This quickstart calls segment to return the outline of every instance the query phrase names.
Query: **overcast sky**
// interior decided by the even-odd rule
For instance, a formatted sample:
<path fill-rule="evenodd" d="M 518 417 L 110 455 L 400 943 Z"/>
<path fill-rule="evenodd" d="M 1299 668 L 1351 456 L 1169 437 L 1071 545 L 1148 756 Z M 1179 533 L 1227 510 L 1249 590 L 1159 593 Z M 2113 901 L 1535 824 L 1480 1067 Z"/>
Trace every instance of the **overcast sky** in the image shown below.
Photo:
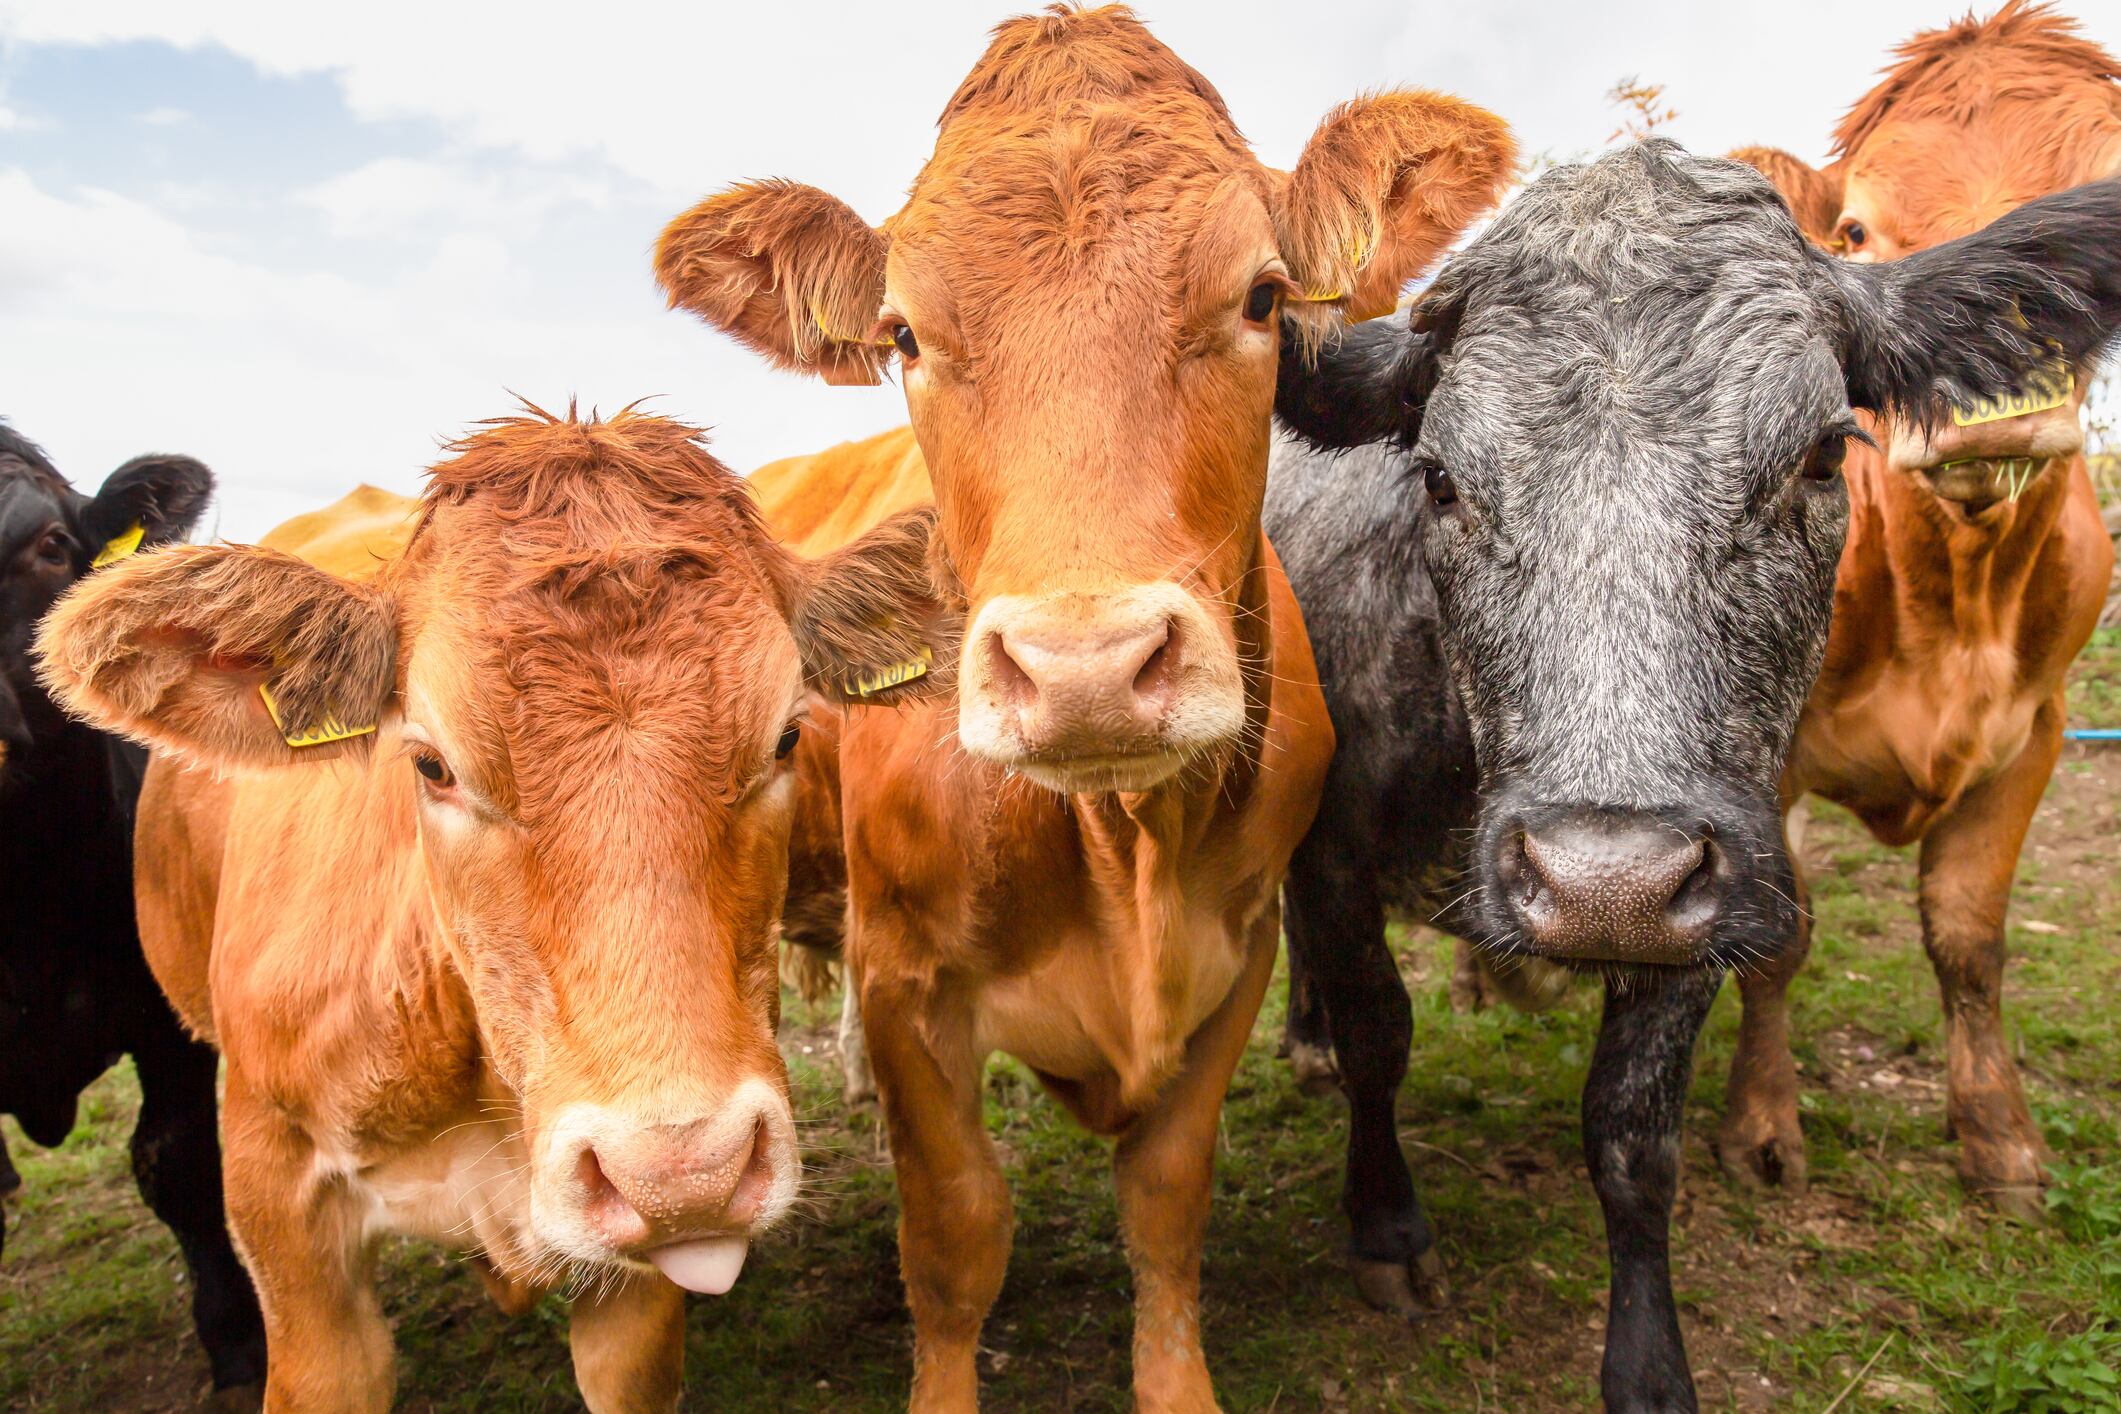
<path fill-rule="evenodd" d="M 704 193 L 740 179 L 787 175 L 834 191 L 872 221 L 889 215 L 932 144 L 934 116 L 1012 4 L 798 0 L 769 5 L 367 3 L 357 6 L 157 0 L 0 0 L 0 410 L 85 490 L 137 451 L 189 451 L 222 478 L 220 533 L 245 539 L 364 480 L 411 491 L 440 439 L 511 407 L 510 390 L 551 406 L 573 394 L 607 409 L 652 393 L 661 409 L 713 427 L 717 451 L 739 470 L 901 421 L 898 389 L 840 389 L 774 371 L 690 318 L 663 308 L 647 259 L 660 224 Z M 1765 141 L 1821 161 L 1831 128 L 1903 37 L 1960 13 L 1947 0 L 1737 0 L 1722 4 L 1563 0 L 1143 0 L 1139 10 L 1161 37 L 1216 84 L 1265 161 L 1287 166 L 1328 107 L 1362 90 L 1406 84 L 1451 90 L 1506 117 L 1526 151 L 1572 154 L 1601 148 L 1618 121 L 1604 94 L 1627 75 L 1663 83 L 1679 115 L 1668 131 L 1699 151 Z M 2068 0 L 2093 38 L 2121 52 L 2121 5 Z"/>

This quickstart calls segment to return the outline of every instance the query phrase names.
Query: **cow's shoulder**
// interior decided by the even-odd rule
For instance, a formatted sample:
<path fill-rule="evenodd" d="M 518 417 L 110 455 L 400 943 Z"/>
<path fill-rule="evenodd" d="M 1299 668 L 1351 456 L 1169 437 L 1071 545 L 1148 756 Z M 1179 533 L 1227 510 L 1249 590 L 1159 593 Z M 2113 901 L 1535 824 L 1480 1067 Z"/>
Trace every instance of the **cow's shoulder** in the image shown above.
<path fill-rule="evenodd" d="M 846 544 L 896 512 L 932 503 L 935 495 L 911 427 L 901 427 L 860 440 L 843 443 L 821 452 L 779 460 L 758 468 L 747 480 L 777 538 L 802 553 L 814 556 Z"/>

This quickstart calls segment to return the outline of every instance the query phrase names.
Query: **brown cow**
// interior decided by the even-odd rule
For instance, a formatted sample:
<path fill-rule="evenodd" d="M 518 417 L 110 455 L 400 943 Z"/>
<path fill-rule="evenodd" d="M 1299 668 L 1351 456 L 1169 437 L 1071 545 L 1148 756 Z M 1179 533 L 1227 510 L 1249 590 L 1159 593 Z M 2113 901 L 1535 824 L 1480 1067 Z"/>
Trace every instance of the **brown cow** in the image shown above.
<path fill-rule="evenodd" d="M 2082 452 L 2080 369 L 2073 396 L 2028 396 L 2049 409 L 2008 417 L 2009 407 L 1964 411 L 1928 435 L 1902 422 L 1874 428 L 1881 452 L 1852 444 L 1845 471 L 1852 507 L 1825 664 L 1803 716 L 1783 787 L 1786 803 L 1815 792 L 1851 808 L 1887 844 L 1919 843 L 1923 937 L 1943 991 L 1948 1055 L 1948 1124 L 1961 1143 L 1960 1174 L 1969 1187 L 2015 1215 L 2040 1215 L 2044 1145 L 2027 1109 L 2000 1017 L 2006 907 L 2021 843 L 2060 752 L 2066 669 L 2093 631 L 2114 563 Z M 1811 239 L 1857 260 L 1889 259 L 1968 233 L 2032 198 L 2121 171 L 2121 65 L 2047 9 L 2013 0 L 1993 17 L 1915 36 L 1881 83 L 1852 109 L 1835 135 L 1836 162 L 1820 172 L 1772 149 L 1740 152 L 1779 185 Z M 1719 1146 L 1724 1165 L 1739 1174 L 1801 1188 L 1806 1170 L 1787 1029 L 1786 990 L 1809 945 L 1807 935 L 1772 972 L 1743 976 L 1744 1016 Z"/>
<path fill-rule="evenodd" d="M 224 545 L 155 552 L 96 576 L 54 610 L 39 638 L 47 676 L 74 711 L 158 748 L 140 810 L 137 877 L 144 944 L 158 979 L 190 1026 L 227 1058 L 224 1133 L 229 1216 L 261 1294 L 269 1340 L 268 1409 L 387 1409 L 393 1384 L 390 1337 L 367 1277 L 374 1238 L 400 1231 L 469 1247 L 500 1304 L 520 1310 L 547 1288 L 571 1284 L 576 1376 L 592 1409 L 674 1406 L 682 1356 L 683 1289 L 726 1291 L 753 1234 L 789 1209 L 799 1171 L 776 1025 L 775 937 L 793 793 L 787 765 L 806 688 L 857 679 L 905 656 L 914 631 L 933 637 L 925 512 L 896 520 L 832 556 L 806 563 L 772 543 L 748 495 L 682 424 L 627 412 L 605 422 L 532 413 L 471 435 L 433 470 L 410 544 L 395 558 L 405 521 L 387 497 L 356 525 L 293 527 L 283 538 L 348 567 L 385 548 L 359 579 L 336 576 L 273 549 Z"/>
<path fill-rule="evenodd" d="M 1006 23 L 943 112 L 937 145 L 903 208 L 878 230 L 817 189 L 772 182 L 725 191 L 675 219 L 658 245 L 657 273 L 672 299 L 785 366 L 839 379 L 874 379 L 895 352 L 968 627 L 955 699 L 898 713 L 850 711 L 841 752 L 851 968 L 896 1161 L 903 1275 L 917 1330 L 912 1402 L 924 1410 L 974 1406 L 978 1331 L 1004 1277 L 1012 1225 L 1009 1192 L 981 1119 L 981 1076 L 991 1051 L 1017 1054 L 1086 1127 L 1115 1138 L 1120 1217 L 1135 1281 L 1134 1392 L 1144 1409 L 1214 1408 L 1198 1327 L 1198 1275 L 1220 1103 L 1274 963 L 1280 878 L 1313 812 L 1332 738 L 1295 602 L 1259 527 L 1282 321 L 1379 313 L 1509 179 L 1513 150 L 1493 116 L 1437 94 L 1393 93 L 1354 102 L 1328 117 L 1292 173 L 1270 172 L 1249 153 L 1215 90 L 1121 9 L 1056 10 Z M 839 536 L 901 502 L 909 436 L 893 434 L 819 457 L 774 508 L 777 525 L 801 535 L 836 514 Z"/>

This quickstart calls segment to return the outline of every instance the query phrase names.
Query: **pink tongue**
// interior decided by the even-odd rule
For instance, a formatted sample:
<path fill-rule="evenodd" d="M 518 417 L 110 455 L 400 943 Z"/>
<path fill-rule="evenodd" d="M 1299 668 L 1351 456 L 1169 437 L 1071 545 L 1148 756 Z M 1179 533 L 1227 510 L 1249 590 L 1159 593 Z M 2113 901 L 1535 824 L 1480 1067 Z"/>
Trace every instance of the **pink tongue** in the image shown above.
<path fill-rule="evenodd" d="M 694 1240 L 652 1249 L 646 1255 L 670 1281 L 692 1292 L 717 1296 L 724 1295 L 733 1287 L 744 1265 L 748 1248 L 748 1238 L 736 1236 Z"/>

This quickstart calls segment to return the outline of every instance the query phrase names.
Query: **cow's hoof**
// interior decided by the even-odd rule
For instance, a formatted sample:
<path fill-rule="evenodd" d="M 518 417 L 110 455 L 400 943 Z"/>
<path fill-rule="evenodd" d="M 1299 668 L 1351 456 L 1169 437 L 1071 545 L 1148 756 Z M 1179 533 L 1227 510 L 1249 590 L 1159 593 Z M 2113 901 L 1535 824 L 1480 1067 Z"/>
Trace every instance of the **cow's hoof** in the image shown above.
<path fill-rule="evenodd" d="M 1808 1189 L 1808 1166 L 1802 1134 L 1792 1122 L 1786 1131 L 1776 1133 L 1769 1125 L 1727 1124 L 1719 1135 L 1717 1149 L 1720 1166 L 1727 1175 L 1745 1185 L 1758 1188 L 1779 1188 L 1793 1196 L 1802 1196 Z"/>
<path fill-rule="evenodd" d="M 2044 1188 L 2037 1184 L 2015 1184 L 1998 1186 L 1974 1187 L 1973 1191 L 1995 1208 L 1999 1215 L 2012 1222 L 2032 1226 L 2043 1226 L 2049 1220 Z"/>
<path fill-rule="evenodd" d="M 207 1396 L 202 1407 L 217 1414 L 253 1414 L 262 1409 L 264 1401 L 263 1384 L 246 1384 L 217 1389 Z"/>
<path fill-rule="evenodd" d="M 1288 1060 L 1299 1091 L 1307 1097 L 1319 1098 L 1341 1093 L 1341 1078 L 1334 1054 L 1330 1047 L 1324 1047 L 1305 1042 L 1291 1042 L 1288 1046 Z"/>
<path fill-rule="evenodd" d="M 1351 1258 L 1351 1267 L 1359 1294 L 1370 1307 L 1411 1321 L 1421 1319 L 1446 1307 L 1450 1294 L 1440 1258 L 1433 1248 L 1414 1257 L 1410 1263 Z"/>

